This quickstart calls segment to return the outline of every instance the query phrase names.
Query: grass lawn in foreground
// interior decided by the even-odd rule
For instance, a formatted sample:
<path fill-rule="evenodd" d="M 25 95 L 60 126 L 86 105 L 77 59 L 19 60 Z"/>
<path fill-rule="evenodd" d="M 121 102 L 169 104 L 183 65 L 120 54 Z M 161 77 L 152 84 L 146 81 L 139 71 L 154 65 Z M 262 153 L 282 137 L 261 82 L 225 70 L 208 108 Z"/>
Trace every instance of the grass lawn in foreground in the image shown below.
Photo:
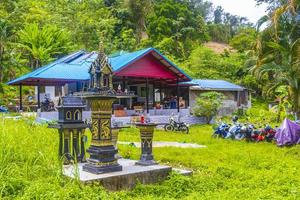
<path fill-rule="evenodd" d="M 0 196 L 4 199 L 120 199 L 300 199 L 300 178 L 299 174 L 300 164 L 300 150 L 299 146 L 288 148 L 278 148 L 275 144 L 263 143 L 250 143 L 211 138 L 212 126 L 204 125 L 194 126 L 188 135 L 177 132 L 167 132 L 156 130 L 154 140 L 159 141 L 168 141 L 189 142 L 206 145 L 208 148 L 192 149 L 187 149 L 171 147 L 159 148 L 154 149 L 155 159 L 161 163 L 173 166 L 192 169 L 194 173 L 193 177 L 188 177 L 172 174 L 169 179 L 160 184 L 150 185 L 138 185 L 133 191 L 108 192 L 98 185 L 84 185 L 75 180 L 69 180 L 61 175 L 61 165 L 57 157 L 58 147 L 58 134 L 55 130 L 39 125 L 34 124 L 31 120 L 4 120 L 0 118 Z M 120 153 L 124 158 L 139 159 L 140 149 L 126 145 L 119 145 Z M 119 141 L 140 141 L 137 129 L 131 128 L 122 130 L 119 137 Z"/>

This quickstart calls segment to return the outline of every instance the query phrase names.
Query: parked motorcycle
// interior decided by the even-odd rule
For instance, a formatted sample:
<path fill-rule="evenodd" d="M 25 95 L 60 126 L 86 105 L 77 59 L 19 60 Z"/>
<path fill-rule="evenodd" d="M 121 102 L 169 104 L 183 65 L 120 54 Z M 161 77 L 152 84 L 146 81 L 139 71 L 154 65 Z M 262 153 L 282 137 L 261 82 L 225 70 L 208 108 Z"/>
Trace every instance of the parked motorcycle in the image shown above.
<path fill-rule="evenodd" d="M 5 113 L 9 112 L 8 111 L 8 109 L 4 106 L 0 106 L 0 112 Z"/>
<path fill-rule="evenodd" d="M 212 136 L 212 137 L 217 138 L 219 137 L 224 138 L 226 137 L 229 131 L 230 125 L 226 124 L 227 123 L 222 122 L 215 130 Z"/>
<path fill-rule="evenodd" d="M 270 126 L 271 125 L 265 125 L 267 126 L 263 129 L 262 129 L 261 133 L 262 132 L 261 134 L 264 136 L 264 140 L 268 142 L 272 142 L 274 139 L 276 132 L 277 131 Z"/>
<path fill-rule="evenodd" d="M 232 119 L 233 124 L 229 129 L 227 134 L 225 138 L 228 139 L 235 139 L 237 135 L 237 139 L 238 138 L 241 136 L 240 132 L 242 125 L 238 122 L 238 118 L 237 116 L 233 116 Z"/>
<path fill-rule="evenodd" d="M 189 133 L 189 129 L 188 125 L 184 122 L 176 122 L 173 116 L 171 118 L 170 116 L 169 123 L 170 124 L 166 124 L 164 127 L 165 131 L 180 131 L 188 134 Z"/>
<path fill-rule="evenodd" d="M 45 97 L 45 101 L 43 102 L 41 102 L 41 110 L 45 112 L 48 112 L 55 111 L 55 106 L 53 102 L 47 97 Z"/>
<path fill-rule="evenodd" d="M 249 142 L 254 140 L 252 138 L 253 136 L 257 131 L 254 125 L 252 124 L 248 124 L 244 126 L 247 128 L 245 128 L 243 132 L 244 132 L 245 137 L 244 137 L 246 141 L 247 141 Z"/>

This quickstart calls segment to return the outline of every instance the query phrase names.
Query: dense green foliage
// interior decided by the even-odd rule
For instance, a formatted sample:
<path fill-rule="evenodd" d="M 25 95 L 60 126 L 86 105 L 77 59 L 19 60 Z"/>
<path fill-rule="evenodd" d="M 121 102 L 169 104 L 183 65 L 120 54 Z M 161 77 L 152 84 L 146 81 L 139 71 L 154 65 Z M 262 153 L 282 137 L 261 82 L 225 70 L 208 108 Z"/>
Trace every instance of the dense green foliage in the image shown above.
<path fill-rule="evenodd" d="M 0 102 L 6 103 L 15 95 L 15 90 L 2 86 L 8 81 L 20 75 L 73 51 L 81 49 L 96 50 L 100 40 L 104 42 L 107 53 L 113 53 L 120 50 L 132 51 L 151 46 L 155 47 L 186 71 L 192 78 L 223 79 L 240 84 L 250 89 L 253 94 L 273 102 L 276 97 L 275 89 L 279 86 L 289 86 L 288 100 L 291 102 L 294 113 L 299 111 L 300 82 L 299 77 L 299 0 L 290 1 L 284 0 L 257 0 L 257 3 L 268 3 L 268 15 L 259 20 L 257 30 L 245 17 L 233 15 L 224 11 L 222 7 L 215 7 L 212 3 L 201 0 L 84 0 L 77 1 L 60 0 L 2 0 L 0 6 Z M 232 45 L 224 51 L 218 52 L 211 48 L 206 48 L 206 42 L 211 41 Z M 3 94 L 4 89 L 8 94 Z M 264 23 L 264 29 L 260 27 Z"/>
<path fill-rule="evenodd" d="M 259 26 L 267 22 L 267 26 L 263 31 L 258 34 L 257 40 L 252 56 L 249 60 L 253 61 L 252 72 L 259 78 L 265 80 L 268 91 L 274 91 L 278 87 L 283 85 L 288 86 L 288 96 L 292 103 L 292 110 L 299 115 L 300 105 L 300 52 L 300 39 L 299 35 L 300 25 L 299 20 L 300 2 L 299 0 L 291 1 L 277 1 L 273 0 L 268 2 L 273 6 L 270 6 L 270 15 L 263 17 L 259 22 Z"/>
<path fill-rule="evenodd" d="M 175 174 L 171 175 L 168 180 L 160 184 L 150 185 L 139 185 L 132 191 L 108 192 L 98 185 L 84 185 L 75 180 L 67 179 L 61 175 L 60 163 L 57 157 L 58 143 L 58 134 L 56 130 L 48 129 L 44 126 L 34 124 L 29 120 L 0 120 L 0 172 L 0 194 L 2 199 L 125 199 L 239 199 L 300 199 L 300 178 L 296 175 L 300 166 L 299 161 L 299 146 L 288 148 L 278 148 L 275 144 L 263 143 L 249 143 L 211 138 L 211 126 L 196 126 L 191 128 L 190 134 L 173 133 L 156 130 L 154 136 L 155 141 L 167 141 L 190 142 L 204 145 L 208 148 L 196 149 L 185 149 L 172 147 L 154 148 L 154 156 L 158 162 L 178 167 L 192 169 L 194 173 L 192 177 L 179 176 Z M 127 158 L 138 159 L 141 149 L 130 146 L 119 145 L 121 155 Z M 132 128 L 121 130 L 119 141 L 139 141 L 138 131 Z"/>
<path fill-rule="evenodd" d="M 222 104 L 222 100 L 224 99 L 224 95 L 222 93 L 214 92 L 205 92 L 201 94 L 196 98 L 196 102 L 195 105 L 193 109 L 193 114 L 196 116 L 201 117 L 201 116 L 206 118 L 206 122 L 209 123 L 213 117 L 217 115 L 220 108 Z"/>
<path fill-rule="evenodd" d="M 186 62 L 194 49 L 208 40 L 227 42 L 236 34 L 239 27 L 251 26 L 245 18 L 236 16 L 223 12 L 216 15 L 215 9 L 211 3 L 200 0 L 195 1 L 179 0 L 157 0 L 153 1 L 147 0 L 82 0 L 78 1 L 60 0 L 2 0 L 0 7 L 0 82 L 4 83 L 28 71 L 36 68 L 73 51 L 83 48 L 89 50 L 96 50 L 100 40 L 104 42 L 107 53 L 112 53 L 119 50 L 132 51 L 145 47 L 154 46 L 177 63 Z M 215 30 L 212 25 L 221 27 Z M 210 19 L 222 17 L 222 20 Z M 226 39 L 217 39 L 220 37 L 226 37 Z"/>

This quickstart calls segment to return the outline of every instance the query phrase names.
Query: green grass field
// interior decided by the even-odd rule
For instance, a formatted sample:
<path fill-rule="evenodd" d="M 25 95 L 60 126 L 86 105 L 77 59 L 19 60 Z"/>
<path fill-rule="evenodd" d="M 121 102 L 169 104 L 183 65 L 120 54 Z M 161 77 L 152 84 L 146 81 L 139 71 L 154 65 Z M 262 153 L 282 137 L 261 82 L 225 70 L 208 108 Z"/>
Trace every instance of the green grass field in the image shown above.
<path fill-rule="evenodd" d="M 138 185 L 133 191 L 109 192 L 105 191 L 100 185 L 84 185 L 75 180 L 69 180 L 61 175 L 61 165 L 57 157 L 58 147 L 58 135 L 56 130 L 49 129 L 44 126 L 35 124 L 30 120 L 4 120 L 0 117 L 0 196 L 4 199 L 123 199 L 300 199 L 300 178 L 299 174 L 300 164 L 300 147 L 280 148 L 273 144 L 265 143 L 250 143 L 210 138 L 212 130 L 208 125 L 192 127 L 190 134 L 172 133 L 167 133 L 163 131 L 155 131 L 154 141 L 167 141 L 190 142 L 207 145 L 207 148 L 197 149 L 186 149 L 169 147 L 163 148 L 154 148 L 155 159 L 161 163 L 173 166 L 192 169 L 194 174 L 191 178 L 173 174 L 164 183 L 153 185 Z M 120 153 L 124 158 L 139 159 L 140 149 L 126 145 L 119 145 Z M 139 141 L 138 131 L 132 128 L 120 131 L 119 141 Z"/>

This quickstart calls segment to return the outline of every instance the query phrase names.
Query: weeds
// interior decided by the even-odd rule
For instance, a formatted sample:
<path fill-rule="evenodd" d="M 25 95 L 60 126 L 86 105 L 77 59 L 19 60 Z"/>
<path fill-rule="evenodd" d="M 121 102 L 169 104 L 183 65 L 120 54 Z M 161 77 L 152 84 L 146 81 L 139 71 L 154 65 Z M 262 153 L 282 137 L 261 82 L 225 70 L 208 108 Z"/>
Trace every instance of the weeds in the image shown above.
<path fill-rule="evenodd" d="M 212 127 L 207 125 L 191 127 L 190 134 L 182 134 L 178 132 L 166 132 L 156 129 L 153 140 L 160 141 L 166 141 L 189 142 L 207 145 L 207 148 L 193 149 L 184 149 L 172 147 L 154 148 L 154 154 L 156 161 L 174 166 L 192 169 L 194 173 L 192 177 L 186 177 L 171 173 L 169 179 L 159 184 L 149 185 L 138 185 L 133 191 L 107 192 L 98 184 L 89 185 L 81 184 L 76 180 L 69 179 L 61 175 L 61 162 L 57 156 L 58 150 L 58 133 L 53 129 L 49 129 L 44 125 L 38 125 L 25 120 L 0 119 L 0 196 L 4 199 L 239 199 L 300 199 L 300 179 L 298 172 L 300 167 L 299 156 L 300 150 L 298 146 L 287 148 L 278 148 L 274 144 L 264 143 L 255 144 L 211 138 Z M 129 145 L 119 145 L 120 155 L 133 159 L 139 159 L 140 149 Z M 140 141 L 138 132 L 134 127 L 120 131 L 119 140 L 135 142 Z"/>

